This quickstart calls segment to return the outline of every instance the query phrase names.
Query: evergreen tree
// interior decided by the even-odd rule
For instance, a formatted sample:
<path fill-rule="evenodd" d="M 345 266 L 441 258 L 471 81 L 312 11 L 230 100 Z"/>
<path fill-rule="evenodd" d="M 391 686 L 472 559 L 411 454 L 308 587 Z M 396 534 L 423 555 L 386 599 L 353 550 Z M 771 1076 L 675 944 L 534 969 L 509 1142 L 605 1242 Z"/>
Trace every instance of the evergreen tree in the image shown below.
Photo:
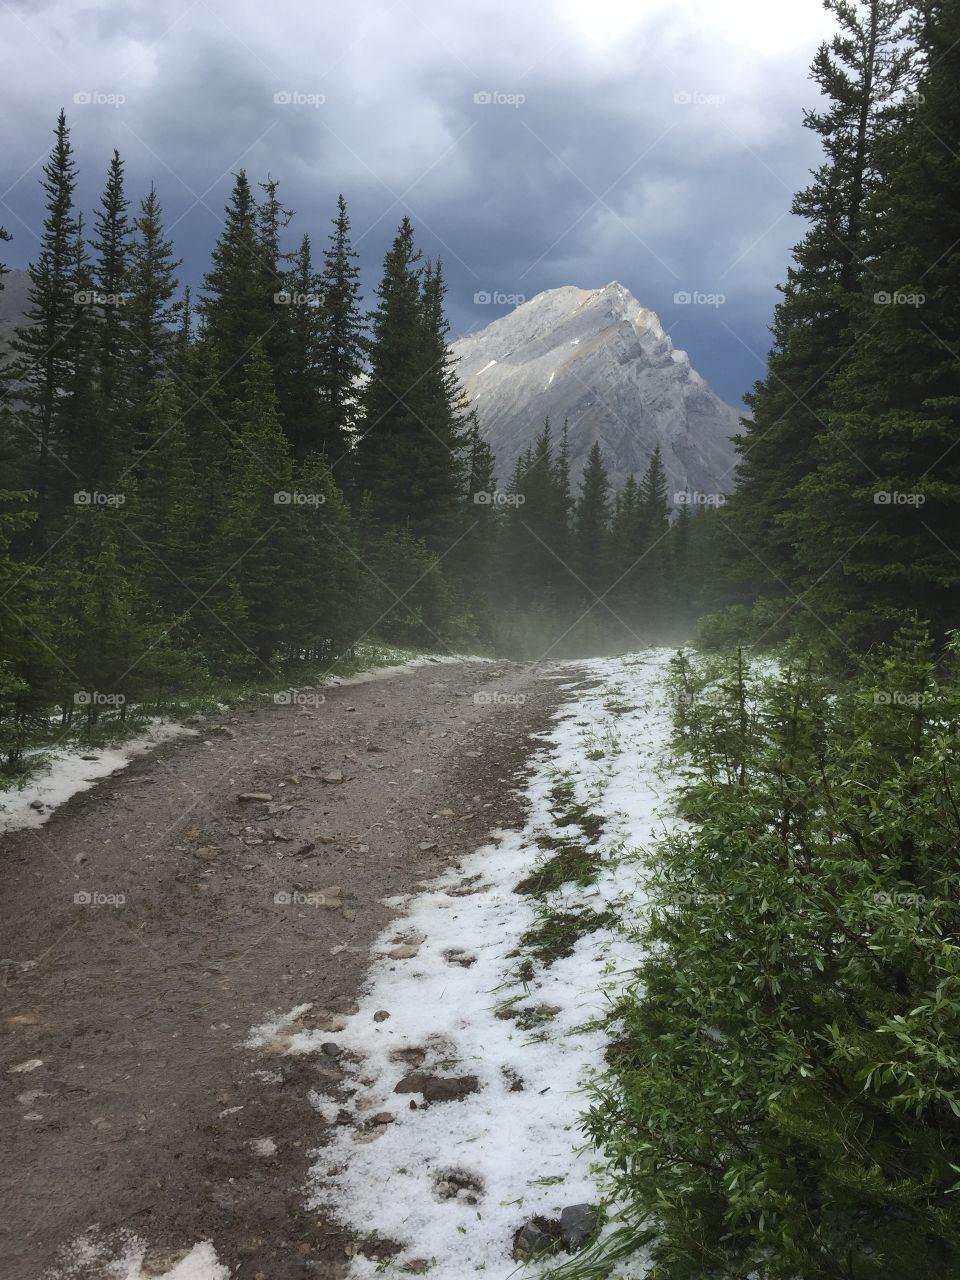
<path fill-rule="evenodd" d="M 608 583 L 610 568 L 610 529 L 611 511 L 610 486 L 599 441 L 592 446 L 581 482 L 581 489 L 575 512 L 575 544 L 577 571 L 585 587 L 587 601 L 592 602 L 603 593 Z"/>
<path fill-rule="evenodd" d="M 830 44 L 820 47 L 810 73 L 828 102 L 821 111 L 807 111 L 804 124 L 819 135 L 826 155 L 811 184 L 796 196 L 791 211 L 809 222 L 810 228 L 795 249 L 773 325 L 774 344 L 767 374 L 746 399 L 754 413 L 737 442 L 741 456 L 736 493 L 724 520 L 732 530 L 731 553 L 748 590 L 780 592 L 795 577 L 794 549 L 785 523 L 797 504 L 795 489 L 813 465 L 818 437 L 825 431 L 838 369 L 851 342 L 848 329 L 867 265 L 869 224 L 864 204 L 882 181 L 879 151 L 896 109 L 896 97 L 909 75 L 910 50 L 903 45 L 904 16 L 910 0 L 826 0 L 841 29 Z"/>
<path fill-rule="evenodd" d="M 870 283 L 855 314 L 853 350 L 836 387 L 836 408 L 822 441 L 817 468 L 804 480 L 800 512 L 787 524 L 800 560 L 815 581 L 814 610 L 859 647 L 890 633 L 896 617 L 915 610 L 941 633 L 956 625 L 954 598 L 960 578 L 956 533 L 960 490 L 960 339 L 960 18 L 954 5 L 926 3 L 918 29 L 922 73 L 918 95 L 907 102 L 903 120 L 886 149 L 886 182 L 872 197 L 874 264 Z"/>
<path fill-rule="evenodd" d="M 274 294 L 282 291 L 282 285 L 268 280 L 269 268 L 265 269 L 258 224 L 258 208 L 245 172 L 241 170 L 236 176 L 229 203 L 226 207 L 224 227 L 213 249 L 211 266 L 204 278 L 204 293 L 198 305 L 205 336 L 216 355 L 217 378 L 207 391 L 214 403 L 225 410 L 239 396 L 248 363 L 258 345 L 269 342 L 274 329 L 283 323 L 283 312 L 274 302 Z"/>
<path fill-rule="evenodd" d="M 365 342 L 357 258 L 350 241 L 350 223 L 343 194 L 338 199 L 334 230 L 325 253 L 319 284 L 323 310 L 318 356 L 320 373 L 321 423 L 315 446 L 326 454 L 335 473 L 340 474 L 357 431 L 359 407 L 358 384 L 364 369 Z"/>
<path fill-rule="evenodd" d="M 173 247 L 164 232 L 162 210 L 155 188 L 152 184 L 132 225 L 132 237 L 129 248 L 128 280 L 129 296 L 124 311 L 131 349 L 130 362 L 130 394 L 135 414 L 140 411 L 156 382 L 170 367 L 176 339 L 174 329 L 178 309 L 174 301 L 177 288 L 176 272 L 181 262 L 174 258 Z"/>
<path fill-rule="evenodd" d="M 288 619 L 303 588 L 297 551 L 297 521 L 303 496 L 295 490 L 293 465 L 288 442 L 280 426 L 270 367 L 259 345 L 248 359 L 240 398 L 231 408 L 230 419 L 237 438 L 228 492 L 228 503 L 222 536 L 224 557 L 239 586 L 247 619 L 241 638 L 257 665 L 257 675 L 275 674 L 275 664 L 286 656 L 283 648 L 289 637 Z"/>
<path fill-rule="evenodd" d="M 326 453 L 329 448 L 339 449 L 338 442 L 325 436 L 321 359 L 321 346 L 324 328 L 321 285 L 313 265 L 310 238 L 305 235 L 293 260 L 285 285 L 287 302 L 286 331 L 287 347 L 283 376 L 279 381 L 278 394 L 282 421 L 295 458 L 302 461 L 313 452 Z"/>
<path fill-rule="evenodd" d="M 99 462 L 96 481 L 108 492 L 116 489 L 125 456 L 130 452 L 131 442 L 127 437 L 130 414 L 131 343 L 126 311 L 130 289 L 129 266 L 129 242 L 131 231 L 128 215 L 129 202 L 124 191 L 123 164 L 116 149 L 111 157 L 106 184 L 95 218 L 92 246 L 95 254 L 93 268 L 96 296 L 91 314 L 95 319 L 94 361 L 96 372 L 96 407 Z"/>
<path fill-rule="evenodd" d="M 378 290 L 379 305 L 373 314 L 369 377 L 363 400 L 363 431 L 356 448 L 356 488 L 371 495 L 376 513 L 385 524 L 406 525 L 442 553 L 454 544 L 462 517 L 464 427 L 462 420 L 462 396 L 452 365 L 443 310 L 445 287 L 439 265 L 420 269 L 411 222 L 406 217 L 385 259 L 383 277 Z"/>
<path fill-rule="evenodd" d="M 38 550 L 46 545 L 52 520 L 52 507 L 59 504 L 66 486 L 61 456 L 64 428 L 62 413 L 63 398 L 74 368 L 75 352 L 71 340 L 78 318 L 75 297 L 79 289 L 74 270 L 78 226 L 74 208 L 76 169 L 65 114 L 61 109 L 56 126 L 54 148 L 43 169 L 42 187 L 47 201 L 38 257 L 29 268 L 30 277 L 28 323 L 16 330 L 12 375 L 18 386 L 18 398 L 25 406 L 18 416 L 23 443 L 24 464 L 22 474 L 25 483 L 36 491 L 38 517 L 33 527 L 32 541 Z"/>

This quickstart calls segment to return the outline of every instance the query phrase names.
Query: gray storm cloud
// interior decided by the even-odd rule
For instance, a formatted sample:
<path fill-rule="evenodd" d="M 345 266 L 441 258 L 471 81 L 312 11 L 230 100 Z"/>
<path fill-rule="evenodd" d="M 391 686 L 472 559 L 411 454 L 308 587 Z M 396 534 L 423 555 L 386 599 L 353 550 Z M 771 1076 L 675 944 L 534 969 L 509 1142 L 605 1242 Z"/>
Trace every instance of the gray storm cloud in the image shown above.
<path fill-rule="evenodd" d="M 662 322 L 720 394 L 735 403 L 761 371 L 776 286 L 801 227 L 787 214 L 792 193 L 816 159 L 813 141 L 801 127 L 802 107 L 812 100 L 806 65 L 830 25 L 817 0 L 798 0 L 779 18 L 755 0 L 722 14 L 704 0 L 640 5 L 601 0 L 588 6 L 545 0 L 518 5 L 498 0 L 456 8 L 438 1 L 333 4 L 178 1 L 173 3 L 6 3 L 0 9 L 3 72 L 0 99 L 9 128 L 0 174 L 0 219 L 16 237 L 6 256 L 17 267 L 31 260 L 41 208 L 37 181 L 57 109 L 66 107 L 81 171 L 80 202 L 92 208 L 113 146 L 126 160 L 131 196 L 156 181 L 189 282 L 200 280 L 235 170 L 279 178 L 284 199 L 298 213 L 290 231 L 323 241 L 337 191 L 347 195 L 369 295 L 385 246 L 404 212 L 413 218 L 426 254 L 443 257 L 449 280 L 452 329 L 461 334 L 486 324 L 506 307 L 474 302 L 475 294 L 531 295 L 559 285 L 597 286 L 619 278 Z M 722 305 L 698 304 L 700 295 L 724 298 Z"/>

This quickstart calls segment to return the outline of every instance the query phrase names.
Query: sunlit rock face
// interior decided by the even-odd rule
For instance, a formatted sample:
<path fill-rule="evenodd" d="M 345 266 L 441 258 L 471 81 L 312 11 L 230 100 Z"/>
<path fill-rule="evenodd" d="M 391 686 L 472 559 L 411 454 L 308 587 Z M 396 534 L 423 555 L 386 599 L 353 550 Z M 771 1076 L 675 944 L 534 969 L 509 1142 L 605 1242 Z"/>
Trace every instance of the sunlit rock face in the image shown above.
<path fill-rule="evenodd" d="M 626 288 L 615 282 L 601 289 L 585 290 L 567 286 L 543 292 L 479 332 L 452 343 L 457 371 L 471 407 L 476 410 L 483 434 L 495 452 L 500 483 L 506 483 L 517 457 L 532 444 L 548 416 L 557 436 L 565 420 L 569 423 L 571 464 L 574 477 L 579 477 L 594 441 L 599 441 L 614 487 L 620 487 L 630 473 L 642 473 L 659 442 L 667 472 L 671 502 L 676 492 L 719 493 L 732 490 L 735 456 L 731 437 L 739 430 L 739 411 L 721 401 L 691 366 L 686 352 L 674 348 L 655 314 L 641 305 Z"/>

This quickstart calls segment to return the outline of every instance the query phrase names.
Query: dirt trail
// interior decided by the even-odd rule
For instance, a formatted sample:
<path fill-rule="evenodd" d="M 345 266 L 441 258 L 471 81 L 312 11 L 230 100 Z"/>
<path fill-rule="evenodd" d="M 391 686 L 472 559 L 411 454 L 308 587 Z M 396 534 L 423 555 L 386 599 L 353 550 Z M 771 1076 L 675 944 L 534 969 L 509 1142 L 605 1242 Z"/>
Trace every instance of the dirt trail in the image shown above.
<path fill-rule="evenodd" d="M 304 1025 L 322 1026 L 322 1015 L 352 1012 L 372 940 L 391 918 L 381 898 L 405 892 L 480 845 L 492 829 L 520 821 L 522 801 L 516 793 L 535 735 L 561 699 L 556 668 L 470 662 L 419 667 L 389 679 L 325 690 L 324 705 L 233 712 L 202 722 L 199 737 L 162 748 L 64 806 L 41 828 L 0 838 L 3 885 L 0 919 L 3 992 L 0 1118 L 7 1145 L 0 1180 L 0 1274 L 4 1280 L 37 1280 L 76 1236 L 98 1223 L 108 1239 L 128 1230 L 150 1242 L 149 1267 L 160 1273 L 197 1241 L 211 1240 L 232 1276 L 263 1280 L 342 1276 L 349 1239 L 300 1206 L 311 1151 L 322 1141 L 323 1126 L 306 1095 L 319 1082 L 317 1061 L 244 1048 L 250 1026 L 310 1002 Z M 339 906 L 318 906 L 313 895 L 337 886 Z M 253 1145 L 270 1136 L 277 1150 L 260 1155 Z M 273 801 L 237 800 L 245 791 L 271 795 Z M 97 1275 L 96 1267 L 77 1267 L 70 1276 Z"/>

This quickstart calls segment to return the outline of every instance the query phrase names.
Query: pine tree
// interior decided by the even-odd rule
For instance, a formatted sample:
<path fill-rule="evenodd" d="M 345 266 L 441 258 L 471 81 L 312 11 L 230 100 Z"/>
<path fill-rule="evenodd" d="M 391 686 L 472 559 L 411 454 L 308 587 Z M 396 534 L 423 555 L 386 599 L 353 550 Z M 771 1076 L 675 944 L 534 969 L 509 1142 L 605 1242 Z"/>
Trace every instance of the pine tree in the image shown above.
<path fill-rule="evenodd" d="M 292 220 L 293 212 L 285 207 L 279 197 L 279 182 L 270 178 L 259 185 L 263 195 L 256 207 L 257 272 L 261 296 L 269 302 L 271 323 L 261 339 L 262 350 L 273 373 L 280 421 L 290 439 L 293 428 L 287 419 L 291 409 L 287 401 L 295 395 L 294 386 L 296 355 L 292 348 L 291 310 L 294 305 L 307 306 L 306 299 L 295 303 L 291 294 L 288 268 L 290 256 L 281 249 L 281 234 Z"/>
<path fill-rule="evenodd" d="M 420 428 L 414 408 L 406 404 L 420 370 L 421 331 L 420 320 L 420 252 L 415 248 L 413 228 L 409 218 L 404 218 L 398 233 L 386 255 L 382 278 L 377 290 L 378 305 L 371 316 L 370 371 L 364 391 L 362 425 L 355 452 L 355 486 L 358 492 L 369 494 L 378 517 L 389 523 L 404 523 L 411 505 L 407 484 L 410 467 L 402 464 L 403 453 L 413 454 Z"/>
<path fill-rule="evenodd" d="M 286 278 L 285 292 L 288 299 L 286 321 L 287 352 L 284 373 L 278 387 L 281 418 L 295 458 L 302 461 L 315 451 L 325 455 L 331 447 L 335 450 L 333 461 L 340 456 L 338 441 L 328 439 L 325 432 L 325 413 L 323 401 L 321 358 L 324 324 L 320 281 L 314 268 L 309 237 L 304 235 Z"/>
<path fill-rule="evenodd" d="M 338 197 L 334 230 L 329 239 L 319 283 L 323 311 L 318 353 L 322 409 L 321 426 L 315 446 L 327 455 L 336 475 L 346 471 L 345 464 L 357 430 L 359 407 L 358 384 L 364 370 L 365 344 L 357 257 L 350 242 L 350 223 L 343 194 Z"/>
<path fill-rule="evenodd" d="M 819 465 L 802 485 L 803 506 L 789 526 L 801 560 L 816 583 L 813 609 L 858 646 L 888 635 L 899 616 L 915 610 L 941 633 L 956 625 L 953 599 L 960 577 L 956 538 L 960 483 L 960 459 L 956 446 L 960 424 L 960 139 L 960 20 L 954 5 L 924 4 L 918 34 L 923 72 L 916 97 L 908 101 L 902 122 L 885 149 L 886 182 L 872 197 L 874 270 L 855 317 L 853 352 L 837 385 L 836 406 L 820 450 Z"/>
<path fill-rule="evenodd" d="M 411 222 L 406 217 L 385 259 L 383 276 L 378 291 L 379 305 L 373 314 L 369 377 L 363 399 L 363 429 L 356 448 L 356 489 L 370 494 L 378 517 L 387 525 L 407 525 L 443 554 L 454 544 L 462 515 L 464 426 L 462 420 L 462 395 L 451 365 L 443 307 L 445 288 L 439 265 L 421 270 Z"/>
<path fill-rule="evenodd" d="M 795 249 L 773 325 L 774 344 L 766 376 L 746 399 L 754 413 L 737 442 L 742 458 L 737 475 L 737 491 L 723 521 L 731 529 L 731 554 L 748 589 L 779 592 L 794 578 L 794 548 L 784 523 L 796 506 L 795 489 L 814 464 L 817 441 L 826 428 L 837 371 L 850 344 L 849 324 L 867 265 L 869 223 L 864 204 L 882 181 L 877 155 L 910 67 L 910 51 L 903 46 L 904 15 L 910 0 L 869 0 L 864 4 L 826 0 L 841 29 L 830 44 L 820 47 L 810 73 L 828 101 L 823 110 L 806 112 L 805 125 L 819 135 L 826 155 L 810 186 L 796 196 L 791 211 L 809 222 L 811 227 Z"/>
<path fill-rule="evenodd" d="M 274 294 L 283 291 L 275 282 L 271 287 L 267 279 L 259 235 L 257 205 L 245 172 L 241 170 L 236 176 L 230 200 L 225 210 L 225 224 L 212 253 L 211 267 L 204 277 L 204 293 L 198 305 L 205 337 L 216 354 L 217 379 L 208 392 L 216 404 L 224 409 L 237 399 L 244 380 L 247 364 L 258 345 L 269 342 L 274 329 L 283 323 L 283 311 L 274 303 Z"/>
<path fill-rule="evenodd" d="M 25 460 L 21 479 L 36 492 L 38 517 L 33 527 L 32 541 L 38 551 L 47 544 L 54 510 L 67 487 L 60 455 L 63 443 L 62 403 L 66 388 L 72 376 L 75 356 L 71 340 L 78 318 L 75 297 L 78 291 L 74 268 L 78 224 L 74 210 L 76 170 L 65 114 L 61 109 L 56 126 L 54 148 L 43 169 L 42 187 L 47 201 L 38 257 L 29 269 L 30 277 L 28 323 L 15 331 L 13 376 L 18 386 L 18 398 L 26 405 L 18 416 Z"/>
<path fill-rule="evenodd" d="M 287 619 L 304 587 L 297 554 L 297 522 L 302 495 L 296 492 L 290 446 L 280 426 L 271 372 L 263 351 L 256 346 L 248 359 L 241 395 L 232 407 L 228 418 L 237 437 L 229 486 L 228 506 L 222 534 L 224 556 L 239 587 L 246 613 L 246 624 L 241 636 L 257 667 L 258 677 L 276 673 L 276 663 L 289 655 L 285 648 L 290 636 Z"/>
<path fill-rule="evenodd" d="M 131 349 L 130 392 L 135 414 L 140 410 L 158 379 L 170 369 L 176 339 L 173 327 L 177 318 L 177 305 L 173 302 L 177 289 L 177 270 L 181 262 L 174 258 L 173 246 L 164 233 L 162 209 L 155 188 L 152 184 L 133 222 L 128 264 L 129 298 L 124 310 Z"/>
<path fill-rule="evenodd" d="M 131 442 L 128 437 L 131 402 L 131 345 L 126 310 L 130 292 L 129 263 L 129 242 L 131 231 L 128 215 L 129 202 L 124 191 L 123 163 L 115 149 L 110 162 L 106 183 L 95 218 L 92 246 L 95 254 L 93 269 L 96 299 L 92 314 L 95 318 L 96 415 L 98 420 L 99 446 L 98 482 L 108 491 L 116 489 L 124 458 L 131 452 Z"/>
<path fill-rule="evenodd" d="M 581 482 L 581 492 L 576 504 L 575 519 L 575 543 L 577 572 L 584 585 L 586 601 L 592 602 L 604 592 L 607 586 L 610 572 L 610 527 L 611 511 L 610 486 L 599 442 L 592 446 Z"/>

